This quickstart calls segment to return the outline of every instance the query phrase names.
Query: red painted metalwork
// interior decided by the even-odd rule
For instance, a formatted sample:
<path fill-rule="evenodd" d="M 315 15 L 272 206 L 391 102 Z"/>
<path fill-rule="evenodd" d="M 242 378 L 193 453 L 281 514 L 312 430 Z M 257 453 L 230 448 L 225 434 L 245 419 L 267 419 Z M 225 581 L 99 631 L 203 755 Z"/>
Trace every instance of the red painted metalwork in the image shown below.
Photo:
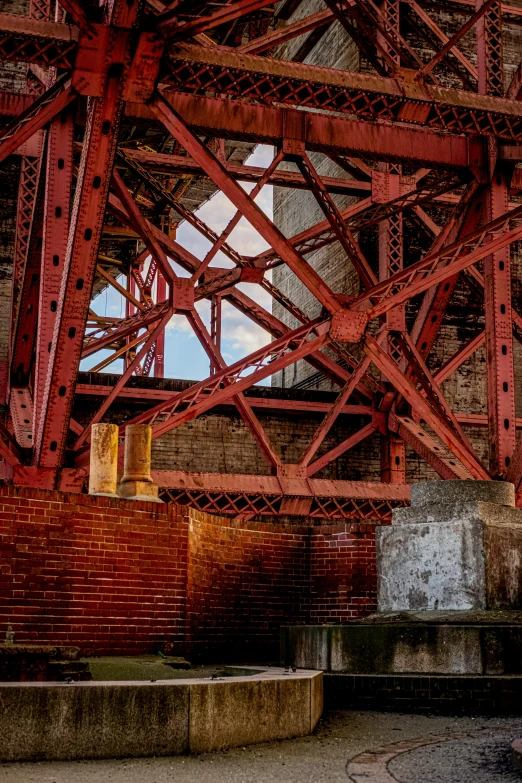
<path fill-rule="evenodd" d="M 86 467 L 90 426 L 102 419 L 116 398 L 148 401 L 152 407 L 131 420 L 152 423 L 155 438 L 216 406 L 236 406 L 275 476 L 241 477 L 163 473 L 156 476 L 166 496 L 216 512 L 242 515 L 293 513 L 317 517 L 388 520 L 392 505 L 406 502 L 407 444 L 443 478 L 509 478 L 522 486 L 522 442 L 516 447 L 513 335 L 522 340 L 522 316 L 512 308 L 510 246 L 522 237 L 521 182 L 513 163 L 520 160 L 522 71 L 518 68 L 504 94 L 503 25 L 522 25 L 522 10 L 492 0 L 407 1 L 327 0 L 327 8 L 310 14 L 295 1 L 287 24 L 281 24 L 270 0 L 152 2 L 145 13 L 139 0 L 111 0 L 98 13 L 75 0 L 63 0 L 52 22 L 50 0 L 32 0 L 30 18 L 0 13 L 0 59 L 28 64 L 28 96 L 0 95 L 0 160 L 22 154 L 13 280 L 9 390 L 11 422 L 20 451 L 4 426 L 0 428 L 0 456 L 15 472 L 15 479 L 41 486 L 72 486 L 78 477 L 63 478 L 67 459 Z M 187 319 L 210 359 L 210 377 L 179 393 L 127 386 L 132 375 L 165 375 L 166 326 L 173 312 Z M 340 388 L 331 403 L 276 401 L 245 393 L 251 386 L 302 359 Z M 283 465 L 252 410 L 319 411 L 325 415 L 298 465 Z M 253 201 L 266 184 L 310 191 L 326 218 L 287 238 Z M 488 415 L 453 411 L 440 385 L 485 344 Z M 310 478 L 374 432 L 381 438 L 381 483 L 333 482 Z M 370 63 L 364 73 L 303 64 L 304 55 L 336 19 Z M 433 352 L 461 283 L 484 305 L 485 321 L 434 365 Z M 222 357 L 224 301 L 266 331 L 272 343 L 227 367 Z M 95 416 L 79 424 L 71 419 L 79 363 L 101 350 L 94 372 L 123 357 L 125 369 L 115 386 L 77 387 L 77 394 L 97 394 L 103 399 Z M 194 184 L 207 194 L 218 188 L 235 206 L 236 214 L 219 234 L 195 212 Z M 352 295 L 341 292 L 308 256 L 335 244 L 359 282 Z M 229 237 L 243 217 L 270 246 L 256 256 L 240 253 Z M 271 143 L 277 150 L 269 167 L 252 166 L 230 153 L 236 143 Z M 310 311 L 270 279 L 271 271 L 285 264 L 314 300 Z M 98 315 L 90 298 L 108 284 L 126 302 L 123 319 Z M 372 416 L 335 447 L 320 451 L 339 414 Z M 202 262 L 175 238 L 175 225 L 185 220 L 211 245 Z M 489 468 L 479 461 L 463 427 L 488 424 Z M 258 286 L 276 302 L 278 317 L 238 287 L 245 282 Z M 403 237 L 406 224 L 415 225 L 423 236 L 414 264 Z M 465 24 L 442 30 L 440 9 L 467 16 Z M 476 29 L 476 60 L 459 49 L 464 35 Z M 204 298 L 211 303 L 208 332 L 194 306 Z M 338 176 L 322 175 L 321 155 L 338 164 Z M 230 270 L 217 266 L 219 250 L 235 265 Z M 288 49 L 296 59 L 277 59 L 284 46 L 303 36 Z M 171 262 L 178 264 L 190 277 L 177 276 Z M 447 87 L 446 73 L 462 88 Z M 255 184 L 250 194 L 237 181 Z M 361 232 L 377 241 L 361 243 Z"/>
<path fill-rule="evenodd" d="M 164 496 L 178 502 L 196 506 L 204 512 L 232 514 L 238 516 L 253 516 L 259 514 L 278 515 L 281 511 L 281 502 L 285 496 L 309 498 L 312 502 L 304 515 L 316 518 L 350 519 L 354 518 L 389 521 L 392 508 L 408 504 L 410 492 L 408 485 L 395 485 L 391 487 L 374 482 L 340 481 L 306 478 L 291 480 L 292 493 L 287 492 L 287 483 L 283 477 L 236 474 L 200 474 L 158 470 L 152 472 L 153 479 L 164 489 Z"/>
<path fill-rule="evenodd" d="M 72 114 L 64 110 L 51 124 L 48 135 L 46 170 L 46 187 L 40 279 L 39 313 L 34 378 L 34 431 L 36 432 L 42 407 L 57 310 L 60 296 L 60 288 L 67 249 L 73 161 L 73 138 L 74 126 Z"/>

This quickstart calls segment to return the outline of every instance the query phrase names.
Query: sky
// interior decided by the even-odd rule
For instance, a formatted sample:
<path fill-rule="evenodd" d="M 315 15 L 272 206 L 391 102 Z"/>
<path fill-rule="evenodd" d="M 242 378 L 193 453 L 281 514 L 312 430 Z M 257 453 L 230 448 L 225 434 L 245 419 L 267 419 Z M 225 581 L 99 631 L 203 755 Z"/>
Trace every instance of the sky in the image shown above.
<path fill-rule="evenodd" d="M 209 374 L 209 361 L 184 315 L 174 315 L 167 327 L 165 341 L 165 377 L 193 380 L 205 379 Z M 222 355 L 227 363 L 231 364 L 270 342 L 270 335 L 247 318 L 225 301 L 222 305 Z M 204 222 L 219 234 L 226 226 L 235 213 L 235 208 L 222 193 L 218 192 L 196 213 Z M 234 249 L 246 255 L 255 255 L 267 249 L 268 245 L 243 217 L 230 236 L 228 242 Z M 107 286 L 104 292 L 93 300 L 92 308 L 98 315 L 120 318 L 125 313 L 124 299 L 112 286 Z M 211 245 L 197 230 L 186 223 L 181 223 L 175 239 L 193 254 L 202 260 Z M 267 309 L 271 311 L 271 296 L 257 285 L 240 283 L 238 287 Z M 273 158 L 273 147 L 260 144 L 247 161 L 249 165 L 267 167 Z M 269 217 L 273 217 L 273 188 L 266 185 L 257 196 L 256 202 Z M 97 364 L 111 352 L 99 351 L 81 363 L 80 370 L 88 370 Z M 196 308 L 207 327 L 210 331 L 210 301 L 203 300 L 196 304 Z M 212 267 L 231 267 L 235 265 L 219 252 L 211 263 Z M 105 367 L 104 373 L 122 373 L 123 364 L 120 359 Z M 175 273 L 185 278 L 190 275 L 173 262 Z M 253 187 L 252 183 L 240 183 L 248 193 Z M 125 286 L 125 278 L 119 277 L 119 282 Z"/>

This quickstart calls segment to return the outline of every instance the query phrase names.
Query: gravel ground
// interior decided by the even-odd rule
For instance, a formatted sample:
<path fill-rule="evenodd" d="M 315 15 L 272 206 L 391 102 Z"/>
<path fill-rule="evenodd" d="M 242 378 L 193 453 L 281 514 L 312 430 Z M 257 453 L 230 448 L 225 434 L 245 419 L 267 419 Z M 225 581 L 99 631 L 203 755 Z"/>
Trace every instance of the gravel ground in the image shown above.
<path fill-rule="evenodd" d="M 485 736 L 464 739 L 421 748 L 398 756 L 387 765 L 389 770 L 399 783 L 454 783 L 520 783 L 522 776 L 514 769 L 510 756 L 510 743 L 522 734 L 522 723 L 519 731 L 486 732 Z"/>
<path fill-rule="evenodd" d="M 338 711 L 326 714 L 312 736 L 191 757 L 73 762 L 49 762 L 0 765 L 0 783 L 311 783 L 348 783 L 346 768 L 348 760 L 363 751 L 403 740 L 455 732 L 505 728 L 503 738 L 506 743 L 513 733 L 506 728 L 513 726 L 513 719 L 483 719 L 436 717 L 387 713 Z M 443 777 L 429 778 L 406 765 L 415 757 L 413 752 L 404 756 L 404 783 L 425 783 L 442 780 L 446 783 L 468 783 L 472 777 L 454 777 L 458 772 L 455 764 L 446 765 Z M 486 778 L 476 772 L 476 766 L 472 783 L 493 783 L 513 780 L 500 771 L 499 776 Z M 490 740 L 500 749 L 501 737 L 491 732 Z M 443 743 L 440 764 L 446 763 Z M 475 753 L 482 759 L 482 749 L 477 746 Z M 474 758 L 473 748 L 470 744 L 469 755 Z M 456 746 L 452 754 L 459 756 Z"/>

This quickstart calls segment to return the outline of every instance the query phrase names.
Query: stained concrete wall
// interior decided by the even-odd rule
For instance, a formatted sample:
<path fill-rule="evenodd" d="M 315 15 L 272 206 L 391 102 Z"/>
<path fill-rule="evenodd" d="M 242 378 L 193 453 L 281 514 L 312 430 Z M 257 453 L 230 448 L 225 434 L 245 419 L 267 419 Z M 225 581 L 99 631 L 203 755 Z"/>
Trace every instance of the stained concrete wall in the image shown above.
<path fill-rule="evenodd" d="M 506 609 L 517 610 L 522 608 L 522 510 L 515 508 L 514 486 L 506 482 L 470 481 L 417 484 L 412 487 L 411 507 L 392 512 L 392 525 L 377 529 L 378 611 L 459 610 L 491 610 Z"/>
<path fill-rule="evenodd" d="M 205 752 L 310 734 L 321 716 L 323 707 L 322 672 L 302 672 L 283 675 L 280 669 L 247 677 L 230 677 L 223 681 L 191 680 L 138 683 L 80 683 L 58 686 L 45 683 L 0 684 L 0 761 L 61 760 L 165 756 Z"/>
<path fill-rule="evenodd" d="M 453 624 L 446 623 L 442 617 L 438 623 L 436 613 L 431 613 L 431 621 L 408 622 L 408 615 L 385 618 L 380 623 L 376 616 L 363 623 L 352 623 L 345 625 L 284 627 L 281 631 L 281 661 L 287 665 L 319 669 L 328 672 L 349 673 L 357 675 L 372 674 L 377 675 L 414 673 L 421 674 L 459 674 L 522 675 L 522 626 L 513 613 L 505 612 L 497 615 L 497 623 L 481 624 L 479 616 L 474 624 L 472 614 L 468 612 L 460 624 L 453 618 Z"/>

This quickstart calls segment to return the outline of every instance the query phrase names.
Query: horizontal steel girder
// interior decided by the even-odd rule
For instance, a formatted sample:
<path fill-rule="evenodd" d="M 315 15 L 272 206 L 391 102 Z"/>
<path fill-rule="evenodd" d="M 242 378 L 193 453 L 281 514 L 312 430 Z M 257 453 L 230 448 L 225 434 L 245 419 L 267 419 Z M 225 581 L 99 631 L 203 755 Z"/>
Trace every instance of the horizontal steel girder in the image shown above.
<path fill-rule="evenodd" d="M 159 485 L 163 497 L 196 507 L 206 512 L 246 517 L 261 515 L 289 514 L 316 518 L 349 519 L 367 520 L 372 522 L 391 521 L 391 509 L 409 504 L 410 485 L 386 484 L 375 482 L 343 481 L 236 474 L 198 474 L 179 471 L 152 470 L 152 478 Z"/>
<path fill-rule="evenodd" d="M 480 170 L 484 164 L 484 145 L 480 139 L 461 136 L 446 135 L 415 127 L 379 125 L 358 120 L 266 105 L 256 105 L 245 102 L 189 95 L 169 90 L 164 90 L 170 104 L 192 128 L 203 133 L 212 133 L 226 138 L 275 144 L 281 142 L 288 128 L 298 128 L 302 140 L 308 149 L 325 153 L 334 152 L 371 158 L 410 161 L 438 166 L 463 168 L 476 167 Z M 151 119 L 152 115 L 147 106 L 134 103 L 127 103 L 126 115 L 138 119 Z"/>
<path fill-rule="evenodd" d="M 306 108 L 352 114 L 370 120 L 386 120 L 417 124 L 456 133 L 491 135 L 513 141 L 522 139 L 522 106 L 516 101 L 441 87 L 359 73 L 275 60 L 270 58 L 238 53 L 232 50 L 183 44 L 171 53 L 171 73 L 167 79 L 173 87 L 184 92 L 225 94 L 232 97 L 299 106 Z"/>

